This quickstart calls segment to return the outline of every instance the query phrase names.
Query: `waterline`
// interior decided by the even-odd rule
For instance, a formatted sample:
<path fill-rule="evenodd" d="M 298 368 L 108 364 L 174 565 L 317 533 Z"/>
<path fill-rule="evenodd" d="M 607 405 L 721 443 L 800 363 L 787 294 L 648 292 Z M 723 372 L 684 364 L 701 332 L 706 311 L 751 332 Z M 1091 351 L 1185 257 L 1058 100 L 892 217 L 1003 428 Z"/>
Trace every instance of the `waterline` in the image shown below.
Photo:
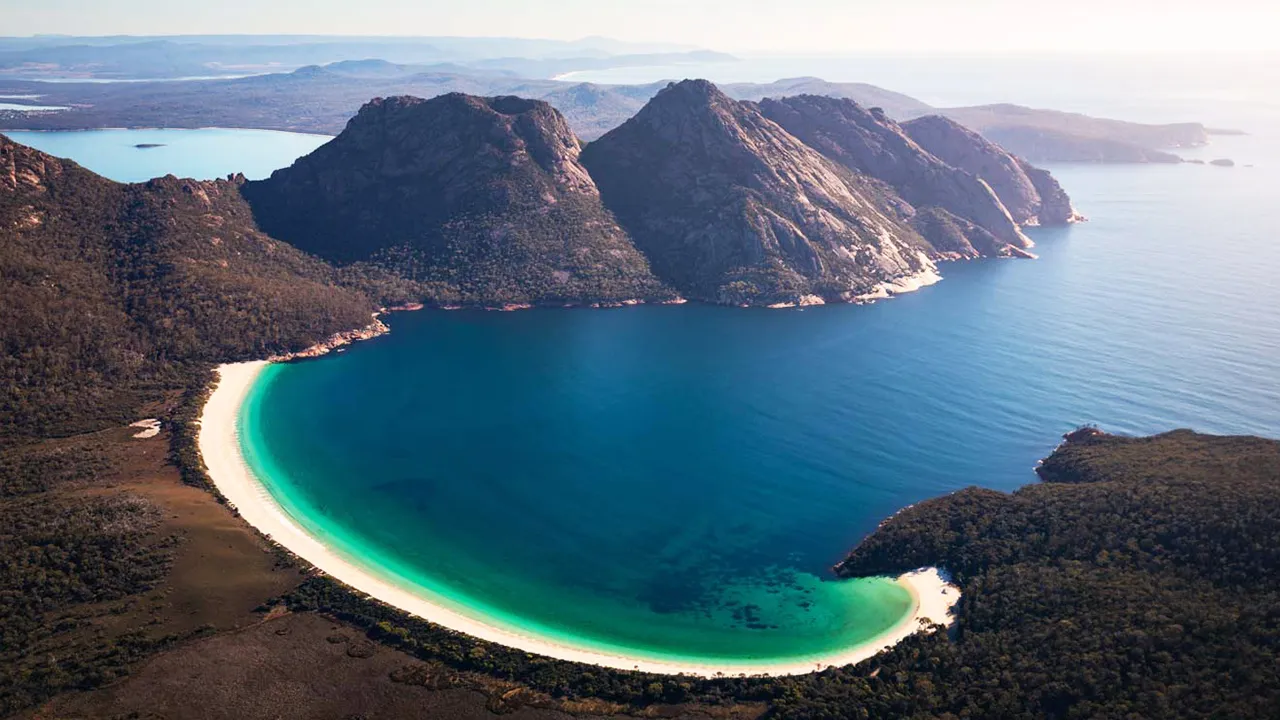
<path fill-rule="evenodd" d="M 922 618 L 944 623 L 959 596 L 958 589 L 947 584 L 936 570 L 928 569 L 898 577 L 896 583 L 910 595 L 909 610 L 886 631 L 859 645 L 816 657 L 730 661 L 718 659 L 667 657 L 651 653 L 634 654 L 623 648 L 611 649 L 528 631 L 523 627 L 474 613 L 436 594 L 408 590 L 375 568 L 312 535 L 283 507 L 250 468 L 243 455 L 239 422 L 243 406 L 268 365 L 265 361 L 224 365 L 218 369 L 219 381 L 202 414 L 198 445 L 214 484 L 243 518 L 265 535 L 329 575 L 355 589 L 412 614 L 473 637 L 556 658 L 622 669 L 635 669 L 650 672 L 707 676 L 717 675 L 802 674 L 833 665 L 838 666 L 860 662 L 920 630 Z"/>

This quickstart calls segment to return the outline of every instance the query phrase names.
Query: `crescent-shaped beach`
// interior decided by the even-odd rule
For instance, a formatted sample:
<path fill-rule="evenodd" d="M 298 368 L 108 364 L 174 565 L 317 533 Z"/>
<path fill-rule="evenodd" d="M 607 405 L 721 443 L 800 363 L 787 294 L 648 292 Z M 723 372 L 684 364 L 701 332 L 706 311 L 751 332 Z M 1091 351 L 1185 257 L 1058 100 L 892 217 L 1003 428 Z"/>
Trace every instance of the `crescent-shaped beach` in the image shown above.
<path fill-rule="evenodd" d="M 466 615 L 419 593 L 396 585 L 307 532 L 280 505 L 246 463 L 241 450 L 238 422 L 242 406 L 268 361 L 227 364 L 218 368 L 218 381 L 201 414 L 198 446 L 213 484 L 239 514 L 258 531 L 323 572 L 358 591 L 418 617 L 476 638 L 554 658 L 627 670 L 703 676 L 803 674 L 828 667 L 859 663 L 934 623 L 949 624 L 951 611 L 961 595 L 958 588 L 945 580 L 937 569 L 926 568 L 900 576 L 896 580 L 912 597 L 912 610 L 886 631 L 866 642 L 813 658 L 751 661 L 713 664 L 633 656 L 581 647 L 500 625 L 479 615 Z"/>

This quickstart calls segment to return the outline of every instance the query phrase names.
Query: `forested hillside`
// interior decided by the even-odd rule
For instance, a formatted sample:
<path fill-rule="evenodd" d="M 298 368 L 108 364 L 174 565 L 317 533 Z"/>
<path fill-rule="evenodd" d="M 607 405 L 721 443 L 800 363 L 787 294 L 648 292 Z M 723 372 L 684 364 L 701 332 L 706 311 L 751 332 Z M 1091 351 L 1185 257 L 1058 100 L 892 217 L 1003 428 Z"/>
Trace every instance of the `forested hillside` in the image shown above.
<path fill-rule="evenodd" d="M 377 305 L 364 294 L 339 287 L 334 269 L 258 231 L 234 181 L 198 182 L 166 177 L 135 185 L 119 185 L 72 164 L 0 137 L 0 272 L 5 292 L 0 315 L 0 442 L 15 438 L 74 434 L 138 419 L 139 408 L 167 390 L 182 389 L 194 363 L 256 358 L 274 352 L 301 349 L 333 333 L 367 325 Z"/>
<path fill-rule="evenodd" d="M 954 643 L 937 636 L 905 643 L 881 660 L 877 680 L 868 682 L 861 672 L 837 671 L 810 696 L 784 701 L 785 716 L 806 718 L 859 717 L 859 707 L 875 710 L 871 716 L 1077 718 L 1164 717 L 1280 717 L 1280 443 L 1254 438 L 1212 437 L 1181 430 L 1147 439 L 1091 435 L 1064 445 L 1038 469 L 1044 481 L 1009 495 L 975 488 L 909 508 L 887 522 L 837 568 L 845 576 L 894 573 L 926 564 L 949 569 L 964 589 Z"/>

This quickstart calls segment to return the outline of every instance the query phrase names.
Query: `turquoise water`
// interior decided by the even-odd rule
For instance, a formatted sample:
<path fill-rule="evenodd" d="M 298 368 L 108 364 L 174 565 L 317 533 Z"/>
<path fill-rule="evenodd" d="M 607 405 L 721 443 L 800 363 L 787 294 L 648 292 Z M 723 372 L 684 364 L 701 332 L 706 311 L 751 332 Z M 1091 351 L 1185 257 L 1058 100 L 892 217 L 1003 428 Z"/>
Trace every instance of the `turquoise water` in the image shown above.
<path fill-rule="evenodd" d="M 257 130 L 211 128 L 190 130 L 179 129 L 99 130 L 59 132 L 4 131 L 11 139 L 56 156 L 70 158 L 92 171 L 121 182 L 139 182 L 167 174 L 204 180 L 221 178 L 240 171 L 250 179 L 263 179 L 276 169 L 290 165 L 295 159 L 309 153 L 329 140 L 329 136 Z M 156 144 L 162 147 L 138 148 L 138 144 Z"/>
<path fill-rule="evenodd" d="M 691 306 L 497 313 L 427 311 L 392 315 L 393 334 L 317 361 L 269 368 L 241 417 L 246 454 L 280 502 L 314 533 L 388 577 L 491 620 L 590 647 L 664 658 L 736 661 L 809 657 L 857 643 L 894 623 L 908 607 L 901 589 L 885 581 L 832 582 L 828 569 L 880 521 L 906 505 L 973 484 L 1007 490 L 1035 481 L 1032 466 L 1052 449 L 1061 433 L 1087 421 L 1133 435 L 1189 426 L 1206 432 L 1280 435 L 1280 202 L 1280 151 L 1273 108 L 1226 103 L 1199 117 L 1255 131 L 1187 155 L 1234 158 L 1241 166 L 1053 167 L 1090 222 L 1067 229 L 1032 229 L 1041 259 L 944 265 L 943 283 L 882 304 L 773 311 Z M 211 177 L 262 159 L 229 142 L 195 158 L 176 153 L 159 172 Z M 65 154 L 104 158 L 98 171 L 124 180 L 139 172 L 131 138 L 127 154 L 86 141 Z M 1081 98 L 1079 109 L 1106 114 L 1106 99 Z M 110 134 L 76 133 L 111 145 Z"/>
<path fill-rule="evenodd" d="M 974 484 L 1009 490 L 1034 480 L 1032 469 L 1066 431 L 1088 421 L 1121 433 L 1151 433 L 1184 426 L 1212 432 L 1280 435 L 1280 258 L 1276 160 L 1262 139 L 1228 138 L 1204 155 L 1228 155 L 1255 167 L 1055 167 L 1091 222 L 1070 228 L 1033 230 L 1042 259 L 944 265 L 944 283 L 886 303 L 786 311 L 746 310 L 695 305 L 602 311 L 420 312 L 392 316 L 393 334 L 326 359 L 272 368 L 245 409 L 246 451 L 275 495 L 313 530 L 400 578 L 514 625 L 586 645 L 697 659 L 798 658 L 853 644 L 891 625 L 907 607 L 884 581 L 826 582 L 829 567 L 888 515 L 911 503 Z"/>

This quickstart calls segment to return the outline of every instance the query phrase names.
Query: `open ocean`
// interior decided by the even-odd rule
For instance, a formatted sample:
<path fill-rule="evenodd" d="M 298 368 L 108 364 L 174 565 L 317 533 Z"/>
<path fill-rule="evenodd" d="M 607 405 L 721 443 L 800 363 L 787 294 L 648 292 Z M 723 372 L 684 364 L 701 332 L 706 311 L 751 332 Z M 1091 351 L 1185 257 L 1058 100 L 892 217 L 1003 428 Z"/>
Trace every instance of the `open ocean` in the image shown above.
<path fill-rule="evenodd" d="M 1054 91 L 1034 83 L 1030 59 L 1020 84 L 1010 80 L 1003 95 L 983 85 L 966 92 L 956 71 L 931 81 L 901 69 L 828 79 L 873 81 L 942 105 L 1003 100 L 1142 120 L 1199 120 L 1252 133 L 1182 153 L 1188 157 L 1235 159 L 1237 166 L 1051 166 L 1089 223 L 1030 231 L 1040 258 L 944 264 L 942 284 L 873 306 L 831 306 L 781 312 L 700 306 L 393 314 L 391 334 L 345 353 L 268 369 L 241 416 L 242 443 L 250 463 L 284 507 L 318 536 L 407 586 L 417 586 L 501 623 L 556 637 L 556 640 L 652 656 L 721 661 L 810 657 L 875 635 L 907 611 L 904 592 L 886 581 L 830 582 L 829 568 L 878 523 L 904 506 L 972 485 L 1008 490 L 1035 482 L 1034 464 L 1053 449 L 1063 432 L 1096 422 L 1108 432 L 1147 434 L 1185 426 L 1210 433 L 1280 435 L 1280 110 L 1225 77 L 1180 90 L 1167 78 L 1136 96 L 1132 79 Z M 772 77 L 825 73 L 775 65 Z"/>

